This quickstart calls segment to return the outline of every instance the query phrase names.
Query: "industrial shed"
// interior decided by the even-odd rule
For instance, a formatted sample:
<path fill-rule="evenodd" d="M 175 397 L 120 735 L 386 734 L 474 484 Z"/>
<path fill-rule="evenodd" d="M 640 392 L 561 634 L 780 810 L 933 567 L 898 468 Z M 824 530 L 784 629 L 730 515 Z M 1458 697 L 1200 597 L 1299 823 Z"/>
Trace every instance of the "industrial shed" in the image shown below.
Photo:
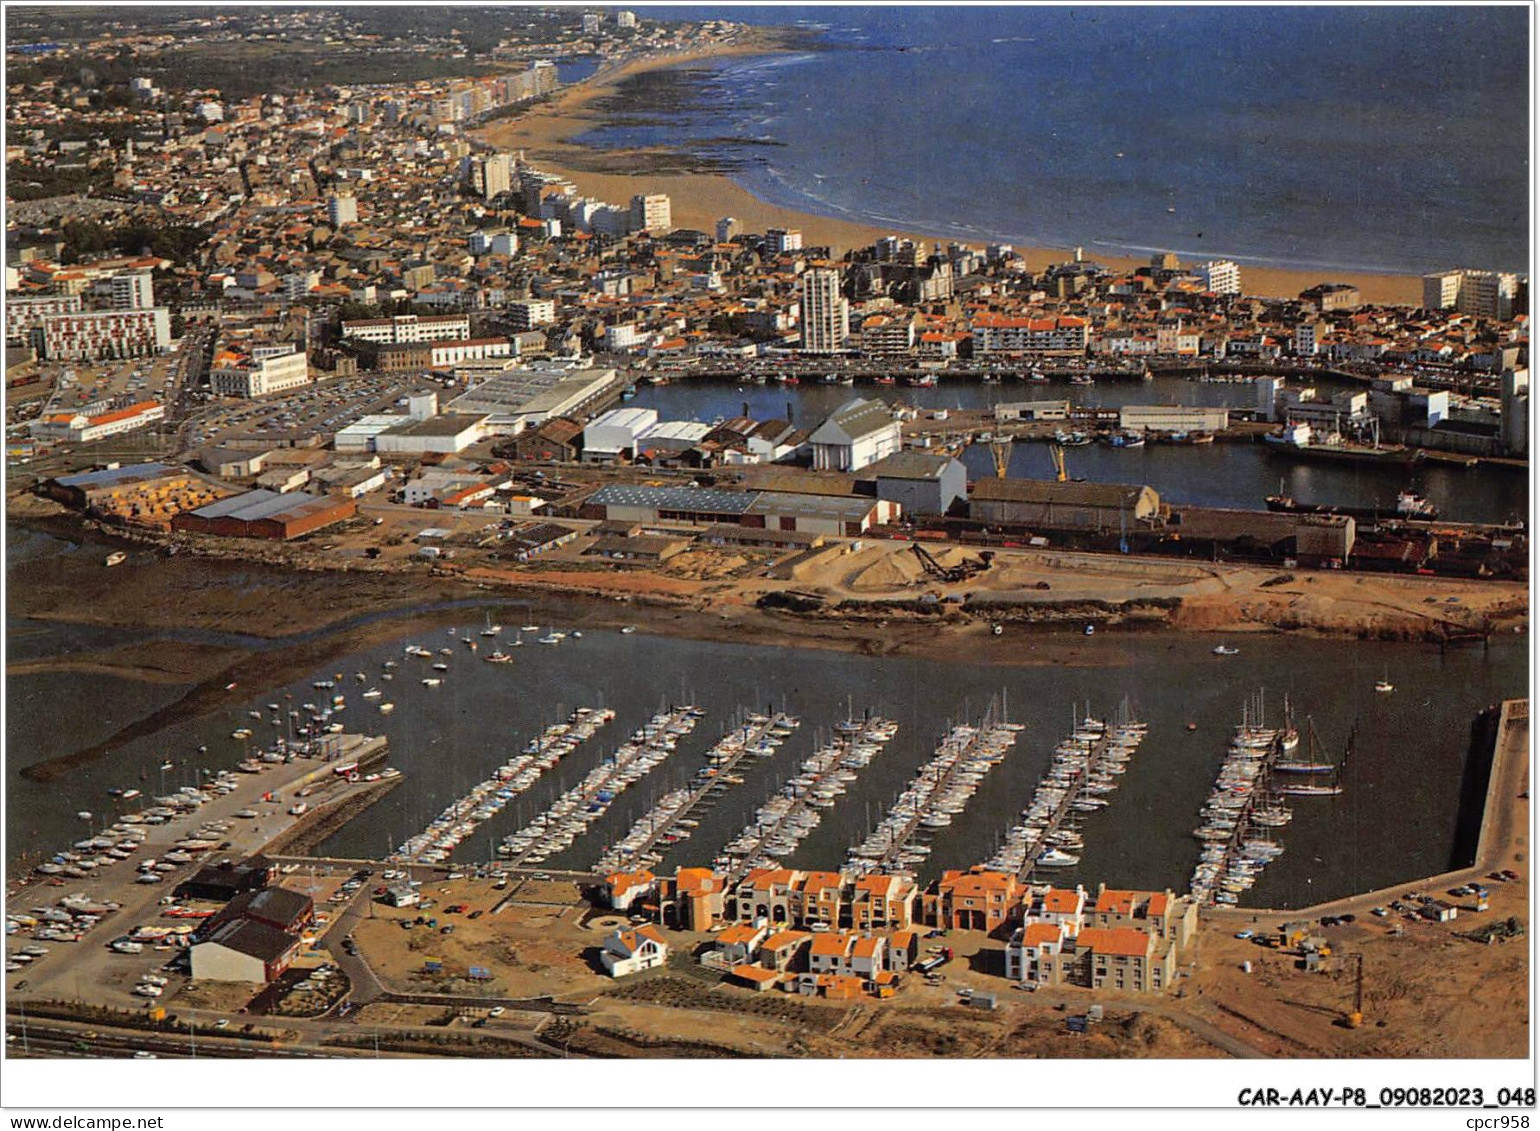
<path fill-rule="evenodd" d="M 46 480 L 38 487 L 39 493 L 76 509 L 84 509 L 96 492 L 147 484 L 169 477 L 186 474 L 181 469 L 162 463 L 146 463 L 100 470 Z"/>
<path fill-rule="evenodd" d="M 351 517 L 357 512 L 356 500 L 346 497 L 321 497 L 299 492 L 283 494 L 265 490 L 256 490 L 221 500 L 209 506 L 176 515 L 172 520 L 172 530 L 180 532 L 220 536 L 290 540 Z"/>
<path fill-rule="evenodd" d="M 976 482 L 968 505 L 971 519 L 993 526 L 1021 526 L 1063 530 L 1116 531 L 1157 520 L 1160 514 L 1159 496 L 1151 487 L 1100 483 L 1062 483 L 1046 480 L 1006 479 L 987 479 Z"/>
<path fill-rule="evenodd" d="M 298 953 L 301 945 L 300 938 L 251 919 L 226 921 L 204 940 L 191 946 L 191 972 L 194 980 L 264 983 L 274 980 L 286 970 Z"/>
<path fill-rule="evenodd" d="M 760 494 L 744 515 L 742 521 L 743 526 L 839 537 L 858 537 L 874 525 L 885 525 L 899 518 L 901 510 L 897 503 L 863 497 L 817 496 L 775 492 L 765 492 Z"/>
<path fill-rule="evenodd" d="M 700 523 L 739 522 L 758 496 L 751 493 L 684 487 L 657 487 L 622 485 L 608 485 L 596 492 L 580 506 L 579 517 L 587 519 L 609 519 L 640 522 L 675 521 Z"/>
<path fill-rule="evenodd" d="M 877 498 L 898 504 L 905 514 L 945 515 L 954 503 L 967 498 L 967 473 L 962 463 L 953 457 L 914 451 L 900 451 L 862 470 L 861 478 L 875 480 Z"/>

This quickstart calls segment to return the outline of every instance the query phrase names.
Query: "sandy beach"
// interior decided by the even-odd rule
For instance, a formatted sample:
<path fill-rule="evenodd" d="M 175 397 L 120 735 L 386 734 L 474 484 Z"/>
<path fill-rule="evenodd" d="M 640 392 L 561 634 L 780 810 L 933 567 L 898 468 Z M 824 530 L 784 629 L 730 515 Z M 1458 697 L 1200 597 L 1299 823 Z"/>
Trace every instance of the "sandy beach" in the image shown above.
<path fill-rule="evenodd" d="M 602 69 L 583 83 L 571 87 L 519 117 L 495 123 L 476 132 L 481 139 L 503 150 L 521 150 L 532 164 L 572 181 L 585 195 L 622 203 L 638 192 L 661 192 L 670 195 L 674 226 L 711 231 L 717 218 L 735 216 L 744 231 L 761 232 L 770 227 L 801 228 L 806 246 L 830 246 L 836 255 L 886 235 L 899 234 L 936 243 L 937 237 L 921 232 L 896 233 L 889 229 L 800 212 L 764 203 L 723 174 L 699 171 L 643 173 L 629 171 L 654 166 L 669 155 L 656 150 L 599 150 L 573 143 L 572 139 L 604 123 L 603 111 L 594 104 L 614 91 L 625 79 L 645 71 L 679 66 L 722 55 L 767 54 L 782 48 L 778 40 L 769 32 L 748 43 L 725 48 L 657 55 Z M 1290 297 L 1324 280 L 1358 285 L 1366 302 L 1415 305 L 1421 298 L 1421 280 L 1415 276 L 1308 271 L 1246 265 L 1242 266 L 1245 291 L 1252 295 Z M 1033 270 L 1067 259 L 1071 248 L 1017 248 Z M 1144 265 L 1146 259 L 1097 256 L 1099 261 L 1118 271 Z"/>

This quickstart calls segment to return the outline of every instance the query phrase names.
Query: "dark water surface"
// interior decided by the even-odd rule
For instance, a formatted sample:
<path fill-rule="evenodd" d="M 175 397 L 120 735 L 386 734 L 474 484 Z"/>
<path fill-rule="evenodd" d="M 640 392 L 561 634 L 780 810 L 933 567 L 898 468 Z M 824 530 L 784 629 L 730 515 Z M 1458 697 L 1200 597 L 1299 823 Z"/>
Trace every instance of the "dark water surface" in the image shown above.
<path fill-rule="evenodd" d="M 1274 716 L 1288 694 L 1298 718 L 1313 717 L 1324 747 L 1339 752 L 1356 722 L 1359 737 L 1346 795 L 1334 801 L 1301 799 L 1283 839 L 1289 849 L 1249 897 L 1258 906 L 1302 903 L 1442 870 L 1454 846 L 1460 784 L 1474 711 L 1525 690 L 1528 660 L 1522 638 L 1446 653 L 1417 645 L 1327 643 L 1278 637 L 1239 638 L 1240 655 L 1216 659 L 1209 638 L 1104 633 L 1082 641 L 1065 664 L 1011 667 L 687 641 L 595 630 L 555 647 L 526 643 L 510 666 L 482 664 L 459 640 L 485 624 L 468 616 L 455 634 L 423 630 L 354 655 L 252 700 L 298 705 L 321 697 L 310 683 L 342 673 L 348 729 L 387 735 L 406 782 L 323 846 L 329 854 L 377 856 L 419 829 L 544 727 L 578 705 L 613 706 L 619 718 L 460 847 L 461 857 L 485 857 L 492 841 L 526 822 L 663 704 L 688 699 L 708 709 L 701 725 L 669 760 L 629 791 L 554 866 L 587 866 L 662 793 L 686 780 L 736 710 L 774 705 L 800 715 L 803 725 L 773 758 L 744 763 L 745 782 L 704 812 L 694 838 L 665 863 L 708 861 L 852 704 L 898 718 L 901 731 L 789 862 L 832 867 L 885 809 L 952 721 L 975 716 L 995 697 L 1026 727 L 1015 750 L 986 780 L 962 819 L 937 837 L 932 870 L 984 860 L 1027 800 L 1054 742 L 1069 729 L 1076 709 L 1110 713 L 1124 700 L 1151 728 L 1111 805 L 1088 821 L 1082 865 L 1062 878 L 1182 889 L 1198 849 L 1189 832 L 1245 699 L 1263 687 Z M 76 833 L 76 809 L 109 810 L 108 786 L 186 784 L 203 768 L 231 767 L 244 753 L 230 732 L 241 725 L 271 732 L 238 707 L 174 725 L 58 782 L 40 786 L 18 777 L 22 765 L 90 744 L 186 690 L 100 677 L 30 676 L 8 680 L 9 852 L 60 847 Z M 443 687 L 421 686 L 428 662 L 403 656 L 407 642 L 455 649 Z M 359 694 L 378 685 L 397 709 L 385 717 Z M 492 610 L 510 632 L 525 620 L 522 608 Z M 1397 686 L 1393 695 L 1375 695 L 1371 685 L 1386 670 Z M 378 680 L 385 659 L 400 661 L 394 681 Z"/>

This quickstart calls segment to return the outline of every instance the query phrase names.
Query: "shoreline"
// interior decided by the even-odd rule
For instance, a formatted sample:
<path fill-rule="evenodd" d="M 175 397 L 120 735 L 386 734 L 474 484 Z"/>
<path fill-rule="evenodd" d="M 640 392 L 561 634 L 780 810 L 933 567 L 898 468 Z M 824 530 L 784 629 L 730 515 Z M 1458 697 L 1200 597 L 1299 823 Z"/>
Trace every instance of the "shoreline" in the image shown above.
<path fill-rule="evenodd" d="M 348 654 L 424 630 L 477 618 L 481 610 L 520 606 L 583 629 L 612 629 L 634 624 L 646 634 L 684 640 L 735 641 L 753 647 L 815 649 L 869 657 L 906 656 L 937 662 L 965 662 L 1012 668 L 1067 664 L 1113 669 L 1130 661 L 1117 641 L 1163 635 L 1173 638 L 1235 633 L 1361 639 L 1363 626 L 1330 632 L 1239 621 L 1198 601 L 1155 615 L 1134 600 L 1113 611 L 1076 598 L 1022 618 L 1014 611 L 974 610 L 940 620 L 881 603 L 824 616 L 764 609 L 704 593 L 670 594 L 647 590 L 645 574 L 618 578 L 643 584 L 635 591 L 603 588 L 607 576 L 543 571 L 523 576 L 485 567 L 428 579 L 419 573 L 301 570 L 266 563 L 184 555 L 154 564 L 148 593 L 135 584 L 119 598 L 51 608 L 47 590 L 25 584 L 11 590 L 27 594 L 14 614 L 42 624 L 90 625 L 101 628 L 211 628 L 249 614 L 264 619 L 241 623 L 242 631 L 267 643 L 260 647 L 223 646 L 198 679 L 152 678 L 153 642 L 138 642 L 128 663 L 102 664 L 118 646 L 63 656 L 37 656 L 8 667 L 7 676 L 68 668 L 187 687 L 175 700 L 129 723 L 104 740 L 21 770 L 25 780 L 44 784 L 101 759 L 117 747 L 184 721 L 244 702 L 290 681 L 298 671 L 325 666 Z M 190 600 L 174 626 L 148 614 L 151 595 L 190 570 L 207 588 L 207 571 L 238 570 L 257 597 L 249 610 L 212 596 Z M 64 592 L 73 592 L 106 576 L 92 558 L 17 564 L 12 571 L 42 568 Z M 328 611 L 322 623 L 270 616 L 277 596 L 291 609 Z M 106 534 L 81 523 L 70 540 L 118 544 Z M 59 535 L 70 520 L 27 521 L 20 524 Z M 1091 646 L 1080 628 L 1089 619 L 1103 628 Z M 991 635 L 992 620 L 1010 626 L 1004 638 Z M 1415 641 L 1415 636 L 1379 634 L 1379 638 Z"/>
<path fill-rule="evenodd" d="M 674 226 L 712 232 L 716 218 L 736 216 L 743 231 L 762 231 L 770 227 L 800 227 L 806 246 L 829 246 L 833 255 L 870 244 L 887 235 L 899 235 L 941 246 L 950 241 L 981 245 L 987 241 L 886 227 L 775 205 L 758 197 L 723 172 L 697 171 L 653 173 L 635 171 L 638 164 L 662 156 L 679 156 L 678 151 L 653 149 L 598 150 L 573 141 L 606 120 L 589 105 L 635 75 L 723 57 L 778 54 L 794 49 L 786 37 L 769 32 L 751 43 L 649 56 L 606 68 L 519 116 L 473 129 L 471 135 L 501 150 L 525 150 L 526 158 L 541 170 L 573 182 L 583 194 L 611 201 L 626 201 L 636 192 L 662 192 L 670 196 Z M 1244 292 L 1247 296 L 1292 298 L 1320 282 L 1344 282 L 1359 287 L 1365 304 L 1416 305 L 1421 301 L 1421 278 L 1415 275 L 1261 265 L 1238 258 L 1246 280 Z M 1072 247 L 1016 247 L 1034 272 L 1071 257 Z M 1096 254 L 1097 243 L 1084 244 L 1093 258 L 1116 272 L 1146 265 L 1147 258 Z"/>

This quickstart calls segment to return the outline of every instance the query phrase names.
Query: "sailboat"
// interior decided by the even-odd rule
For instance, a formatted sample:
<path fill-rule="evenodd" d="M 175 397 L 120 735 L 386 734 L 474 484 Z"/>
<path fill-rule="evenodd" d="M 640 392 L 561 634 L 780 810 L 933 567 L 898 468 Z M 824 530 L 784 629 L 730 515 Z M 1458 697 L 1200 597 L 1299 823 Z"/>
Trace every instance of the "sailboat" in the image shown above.
<path fill-rule="evenodd" d="M 483 637 L 494 637 L 500 634 L 502 630 L 502 625 L 494 625 L 488 612 L 486 619 L 486 627 L 479 633 Z"/>
<path fill-rule="evenodd" d="M 1376 681 L 1373 689 L 1378 693 L 1388 693 L 1394 691 L 1394 684 L 1389 681 L 1388 676 L 1388 664 L 1384 673 L 1380 680 Z"/>

